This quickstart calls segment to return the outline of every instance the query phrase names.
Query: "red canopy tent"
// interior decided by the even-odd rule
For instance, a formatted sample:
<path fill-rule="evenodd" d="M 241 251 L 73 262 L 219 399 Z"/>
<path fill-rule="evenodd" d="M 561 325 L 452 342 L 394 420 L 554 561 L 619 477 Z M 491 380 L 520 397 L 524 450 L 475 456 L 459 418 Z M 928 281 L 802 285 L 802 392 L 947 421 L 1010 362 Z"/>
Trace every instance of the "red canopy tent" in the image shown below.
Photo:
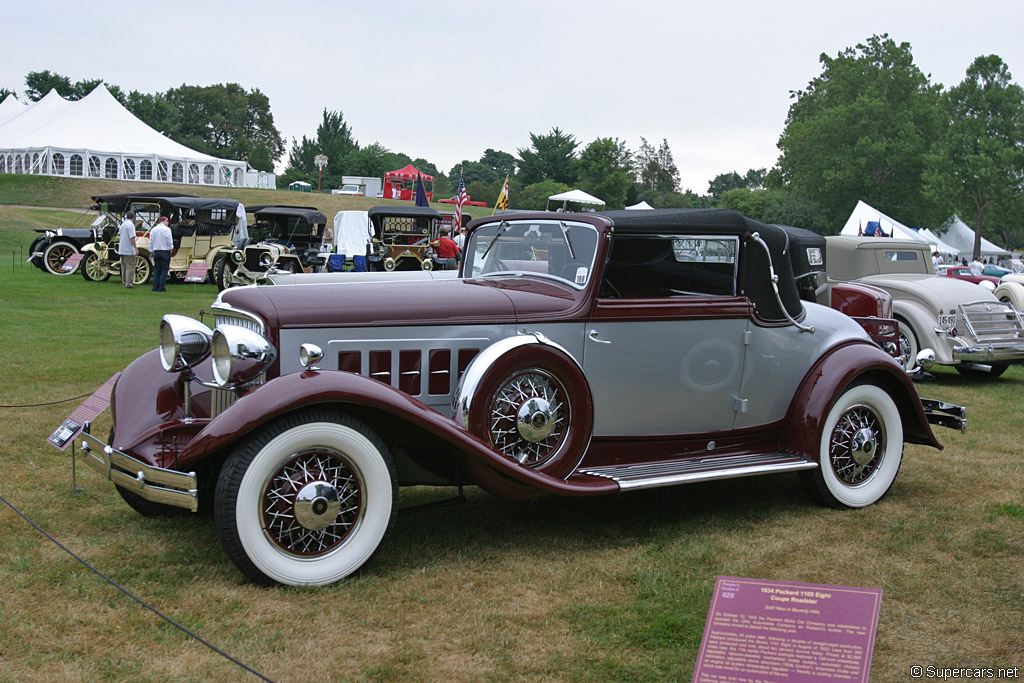
<path fill-rule="evenodd" d="M 426 193 L 429 201 L 432 201 L 434 176 L 422 173 L 411 164 L 403 168 L 385 173 L 384 177 L 385 185 L 383 193 L 384 198 L 408 200 L 415 200 L 415 185 L 417 178 L 421 178 L 424 183 L 430 183 L 430 187 Z"/>

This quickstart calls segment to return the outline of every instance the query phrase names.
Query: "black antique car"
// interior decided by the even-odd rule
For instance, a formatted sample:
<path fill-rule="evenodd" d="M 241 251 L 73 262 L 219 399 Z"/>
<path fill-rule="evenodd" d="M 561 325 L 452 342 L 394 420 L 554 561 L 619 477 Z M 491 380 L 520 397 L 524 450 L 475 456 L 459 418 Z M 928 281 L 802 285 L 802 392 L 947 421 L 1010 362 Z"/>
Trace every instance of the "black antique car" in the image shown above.
<path fill-rule="evenodd" d="M 903 460 L 904 442 L 941 448 L 930 424 L 964 428 L 963 408 L 920 398 L 905 370 L 845 314 L 800 298 L 785 231 L 724 210 L 668 210 L 574 214 L 537 213 L 496 216 L 471 222 L 460 278 L 236 288 L 222 291 L 212 306 L 216 328 L 180 315 L 164 316 L 158 348 L 134 360 L 118 377 L 111 396 L 114 428 L 108 441 L 86 429 L 80 442 L 90 464 L 115 484 L 129 505 L 145 515 L 211 507 L 224 549 L 243 574 L 260 583 L 328 584 L 355 572 L 373 556 L 395 521 L 401 485 L 478 486 L 504 498 L 523 500 L 545 495 L 589 496 L 755 475 L 798 473 L 811 499 L 835 508 L 867 507 L 889 493 Z"/>
<path fill-rule="evenodd" d="M 143 195 L 134 193 L 92 196 L 93 203 L 91 209 L 100 213 L 91 223 L 88 228 L 59 228 L 36 231 L 42 234 L 34 239 L 30 247 L 30 262 L 48 273 L 62 275 L 76 272 L 77 268 L 66 271 L 62 269 L 65 263 L 72 255 L 81 253 L 86 246 L 98 242 L 110 242 L 115 237 L 124 212 L 130 203 Z M 144 206 L 136 206 L 139 210 L 137 217 L 137 228 L 140 234 L 145 234 L 159 216 L 145 210 Z M 146 193 L 145 197 L 195 197 L 191 195 L 178 193 Z"/>
<path fill-rule="evenodd" d="M 214 263 L 212 277 L 221 290 L 232 286 L 265 282 L 268 274 L 279 272 L 297 273 L 323 270 L 328 256 L 324 238 L 329 237 L 326 216 L 314 207 L 275 205 L 257 205 L 248 208 L 255 220 L 248 228 L 248 236 L 239 242 L 238 248 L 222 250 Z"/>

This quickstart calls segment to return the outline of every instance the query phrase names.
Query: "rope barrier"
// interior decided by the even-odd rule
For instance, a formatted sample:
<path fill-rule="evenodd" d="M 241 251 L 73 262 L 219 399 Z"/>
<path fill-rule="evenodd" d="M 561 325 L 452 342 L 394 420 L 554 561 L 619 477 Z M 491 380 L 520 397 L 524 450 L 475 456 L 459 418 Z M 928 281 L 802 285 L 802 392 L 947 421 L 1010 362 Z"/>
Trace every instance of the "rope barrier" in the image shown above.
<path fill-rule="evenodd" d="M 144 601 L 104 574 L 68 548 L 63 545 L 0 494 L 0 501 L 6 505 L 25 521 L 50 541 L 81 564 L 122 593 L 153 613 L 163 620 L 214 652 L 262 680 L 274 683 L 271 679 L 213 645 L 186 627 L 162 613 L 157 609 Z"/>

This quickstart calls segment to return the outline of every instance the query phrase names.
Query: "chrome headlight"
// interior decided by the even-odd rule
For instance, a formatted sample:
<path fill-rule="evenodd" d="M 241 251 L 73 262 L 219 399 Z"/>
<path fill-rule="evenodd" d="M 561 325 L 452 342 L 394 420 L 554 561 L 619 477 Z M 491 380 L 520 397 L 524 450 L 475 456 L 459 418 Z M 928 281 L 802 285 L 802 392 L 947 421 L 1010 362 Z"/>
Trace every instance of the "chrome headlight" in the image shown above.
<path fill-rule="evenodd" d="M 273 345 L 260 334 L 236 325 L 225 324 L 217 327 L 214 332 L 212 341 L 213 371 L 214 378 L 218 385 L 229 388 L 250 382 L 258 378 L 276 359 L 277 352 Z"/>
<path fill-rule="evenodd" d="M 265 251 L 260 254 L 259 261 L 261 265 L 265 267 L 269 267 L 274 260 L 272 255 L 269 251 Z"/>
<path fill-rule="evenodd" d="M 160 326 L 160 338 L 159 347 L 162 366 L 168 372 L 177 372 L 192 367 L 210 355 L 212 332 L 206 325 L 185 316 L 170 314 L 163 316 Z"/>

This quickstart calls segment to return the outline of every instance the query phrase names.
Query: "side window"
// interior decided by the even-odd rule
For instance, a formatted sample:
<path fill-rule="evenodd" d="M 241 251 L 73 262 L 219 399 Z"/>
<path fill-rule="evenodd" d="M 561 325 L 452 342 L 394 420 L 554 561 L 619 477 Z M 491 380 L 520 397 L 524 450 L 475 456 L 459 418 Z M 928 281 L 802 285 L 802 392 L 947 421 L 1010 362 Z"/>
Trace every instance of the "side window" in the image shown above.
<path fill-rule="evenodd" d="M 609 263 L 606 267 L 600 297 L 655 298 L 697 296 L 731 296 L 736 294 L 736 274 L 738 239 L 729 237 L 693 236 L 614 236 Z"/>

